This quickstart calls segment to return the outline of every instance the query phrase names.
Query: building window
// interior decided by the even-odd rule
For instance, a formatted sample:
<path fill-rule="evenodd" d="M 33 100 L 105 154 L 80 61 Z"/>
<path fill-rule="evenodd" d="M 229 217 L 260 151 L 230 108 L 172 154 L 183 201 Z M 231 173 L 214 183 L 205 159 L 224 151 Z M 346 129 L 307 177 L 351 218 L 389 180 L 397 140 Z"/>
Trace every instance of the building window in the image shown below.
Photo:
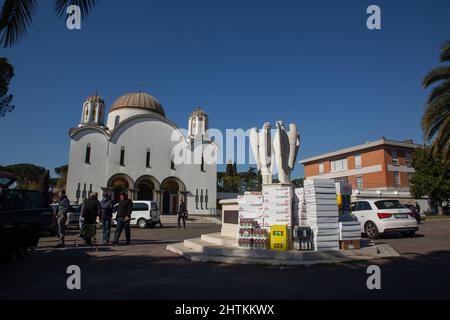
<path fill-rule="evenodd" d="M 394 186 L 396 187 L 400 187 L 401 185 L 400 172 L 396 171 L 392 172 L 394 173 Z"/>
<path fill-rule="evenodd" d="M 398 154 L 396 150 L 392 150 L 391 152 L 392 162 L 394 166 L 398 166 L 399 165 Z"/>
<path fill-rule="evenodd" d="M 405 154 L 406 161 L 406 165 L 409 167 L 412 167 L 412 153 L 410 151 L 406 151 Z"/>
<path fill-rule="evenodd" d="M 150 149 L 147 149 L 146 154 L 146 167 L 149 168 L 150 168 Z"/>
<path fill-rule="evenodd" d="M 355 154 L 355 167 L 356 169 L 360 169 L 362 166 L 361 154 L 359 153 L 357 154 Z"/>
<path fill-rule="evenodd" d="M 121 166 L 125 166 L 125 148 L 123 147 L 121 148 L 120 157 L 120 164 Z"/>
<path fill-rule="evenodd" d="M 356 188 L 359 190 L 363 189 L 363 177 L 361 176 L 357 176 L 356 179 Z"/>
<path fill-rule="evenodd" d="M 201 171 L 204 172 L 206 171 L 205 168 L 204 156 L 202 154 L 201 163 Z"/>
<path fill-rule="evenodd" d="M 348 159 L 344 158 L 342 159 L 331 161 L 331 172 L 342 171 L 347 170 L 348 166 L 347 165 L 347 160 Z"/>
<path fill-rule="evenodd" d="M 115 117 L 114 128 L 117 127 L 120 122 L 120 116 L 116 115 L 118 116 Z"/>
<path fill-rule="evenodd" d="M 319 164 L 319 175 L 323 175 L 324 173 L 324 164 L 325 163 L 321 162 Z"/>
<path fill-rule="evenodd" d="M 85 162 L 86 164 L 90 164 L 91 150 L 91 145 L 89 144 L 87 144 L 86 149 L 85 158 Z"/>

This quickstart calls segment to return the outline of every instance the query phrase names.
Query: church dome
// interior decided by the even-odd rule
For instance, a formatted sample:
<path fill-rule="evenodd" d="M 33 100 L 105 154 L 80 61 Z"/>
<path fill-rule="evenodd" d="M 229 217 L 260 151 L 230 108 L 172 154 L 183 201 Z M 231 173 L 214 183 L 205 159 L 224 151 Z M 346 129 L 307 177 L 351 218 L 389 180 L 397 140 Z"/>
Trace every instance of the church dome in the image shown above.
<path fill-rule="evenodd" d="M 157 113 L 163 116 L 165 116 L 164 110 L 161 104 L 155 98 L 148 94 L 141 92 L 137 92 L 135 93 L 129 93 L 122 96 L 115 101 L 110 108 L 109 112 L 119 109 L 124 108 L 129 108 L 146 109 L 153 112 Z"/>
<path fill-rule="evenodd" d="M 191 113 L 191 117 L 207 117 L 207 116 L 206 112 L 199 107 L 197 107 L 199 108 L 195 110 Z"/>
<path fill-rule="evenodd" d="M 105 104 L 104 100 L 99 96 L 97 94 L 89 96 L 85 100 L 85 102 L 98 103 Z"/>

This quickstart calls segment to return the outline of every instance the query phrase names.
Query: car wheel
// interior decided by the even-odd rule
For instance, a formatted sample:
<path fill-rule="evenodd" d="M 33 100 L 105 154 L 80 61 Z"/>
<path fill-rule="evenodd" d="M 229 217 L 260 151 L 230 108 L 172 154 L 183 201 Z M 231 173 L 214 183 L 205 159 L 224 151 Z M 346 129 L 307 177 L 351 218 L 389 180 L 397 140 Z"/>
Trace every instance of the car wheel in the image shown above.
<path fill-rule="evenodd" d="M 139 228 L 143 229 L 147 227 L 147 221 L 143 218 L 139 219 L 137 222 L 137 226 L 138 224 Z"/>
<path fill-rule="evenodd" d="M 365 233 L 367 237 L 371 239 L 375 239 L 379 237 L 379 232 L 377 226 L 372 222 L 370 221 L 366 223 L 365 228 Z"/>

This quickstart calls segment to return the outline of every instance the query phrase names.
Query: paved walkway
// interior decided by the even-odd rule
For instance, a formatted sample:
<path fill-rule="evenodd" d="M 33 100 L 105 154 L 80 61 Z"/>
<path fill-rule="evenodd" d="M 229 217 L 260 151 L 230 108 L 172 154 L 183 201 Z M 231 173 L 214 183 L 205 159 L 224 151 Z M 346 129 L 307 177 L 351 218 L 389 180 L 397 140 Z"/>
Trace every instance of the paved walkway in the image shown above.
<path fill-rule="evenodd" d="M 169 252 L 165 249 L 168 244 L 221 230 L 219 225 L 190 224 L 186 230 L 170 227 L 141 230 L 132 229 L 133 241 L 131 246 L 103 247 L 97 252 L 88 248 L 54 250 L 55 238 L 43 238 L 38 250 L 26 257 L 24 261 L 0 266 L 0 299 L 157 299 L 371 299 L 437 299 L 450 299 L 450 222 L 429 222 L 422 225 L 417 237 L 404 239 L 395 236 L 376 241 L 390 243 L 403 256 L 398 258 L 306 267 L 284 267 L 216 264 L 192 262 Z M 80 265 L 82 272 L 82 291 L 69 291 L 66 287 L 66 267 L 72 264 Z M 366 286 L 367 267 L 372 264 L 380 265 L 382 273 L 382 291 L 369 291 Z"/>

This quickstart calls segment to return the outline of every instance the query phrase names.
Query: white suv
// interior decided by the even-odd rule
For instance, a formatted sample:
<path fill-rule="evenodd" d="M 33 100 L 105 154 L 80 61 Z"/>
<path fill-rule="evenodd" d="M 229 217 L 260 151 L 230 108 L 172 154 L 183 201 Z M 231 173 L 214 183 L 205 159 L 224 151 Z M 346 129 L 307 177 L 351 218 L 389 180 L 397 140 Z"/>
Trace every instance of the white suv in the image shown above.
<path fill-rule="evenodd" d="M 377 200 L 359 200 L 352 203 L 351 210 L 361 224 L 362 232 L 366 234 L 366 236 L 372 239 L 376 238 L 381 234 L 391 232 L 400 232 L 404 236 L 413 236 L 418 229 L 418 223 L 414 217 L 414 213 L 409 209 L 401 204 L 398 200 L 384 199 L 379 199 Z"/>
<path fill-rule="evenodd" d="M 160 218 L 160 213 L 158 207 L 156 203 L 152 201 L 133 201 L 133 212 L 132 210 L 130 225 L 137 226 L 141 228 L 145 228 L 148 226 L 153 227 L 158 224 L 162 226 Z M 116 224 L 117 204 L 113 208 L 113 224 Z"/>

